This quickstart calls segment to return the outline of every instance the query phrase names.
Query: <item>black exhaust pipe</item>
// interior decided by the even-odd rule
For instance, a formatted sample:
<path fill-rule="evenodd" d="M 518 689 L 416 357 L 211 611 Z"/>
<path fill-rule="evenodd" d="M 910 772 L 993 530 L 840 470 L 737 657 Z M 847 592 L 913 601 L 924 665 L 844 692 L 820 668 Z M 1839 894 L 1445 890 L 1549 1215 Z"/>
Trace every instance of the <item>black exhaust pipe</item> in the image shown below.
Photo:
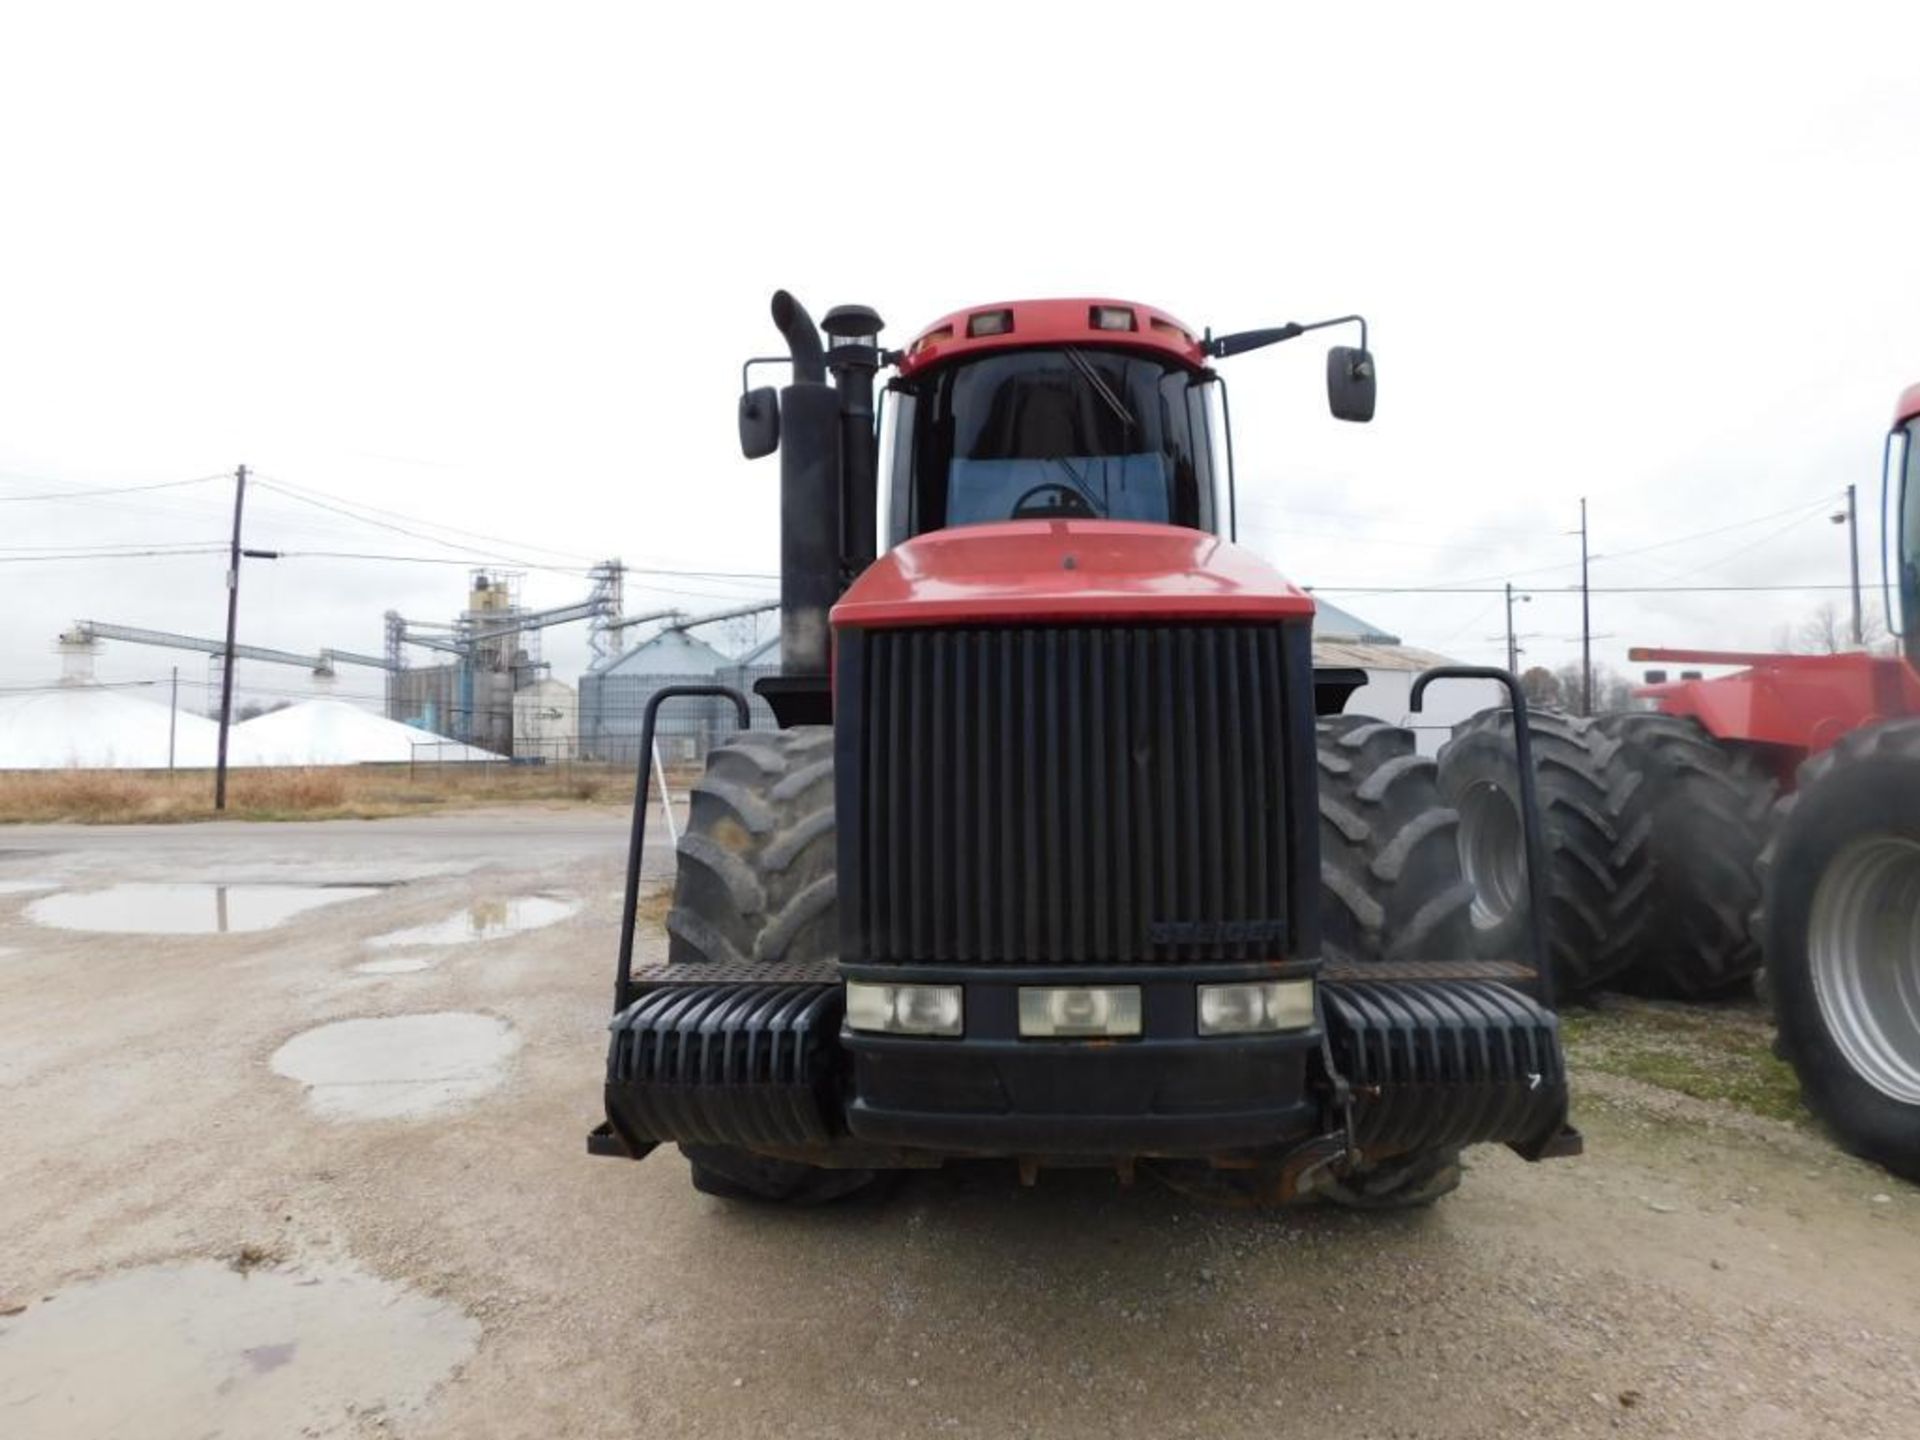
<path fill-rule="evenodd" d="M 793 378 L 796 383 L 824 383 L 826 377 L 823 348 L 819 332 L 807 311 L 791 293 L 783 289 L 775 292 L 771 304 L 772 320 L 787 341 L 793 365 Z"/>
<path fill-rule="evenodd" d="M 772 319 L 788 342 L 795 378 L 781 393 L 781 636 L 783 677 L 816 679 L 823 693 L 826 689 L 830 655 L 828 612 L 842 590 L 840 417 L 838 396 L 827 382 L 822 338 L 805 308 L 788 292 L 781 290 L 772 299 Z"/>

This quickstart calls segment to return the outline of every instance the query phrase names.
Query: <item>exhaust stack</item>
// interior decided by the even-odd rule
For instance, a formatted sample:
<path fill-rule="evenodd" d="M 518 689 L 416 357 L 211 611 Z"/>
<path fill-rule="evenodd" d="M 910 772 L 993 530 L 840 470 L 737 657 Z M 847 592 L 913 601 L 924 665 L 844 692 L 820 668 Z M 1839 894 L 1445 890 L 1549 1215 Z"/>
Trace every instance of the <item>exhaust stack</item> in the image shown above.
<path fill-rule="evenodd" d="M 839 397 L 827 382 L 821 336 L 808 312 L 788 291 L 780 290 L 772 297 L 772 319 L 787 341 L 793 365 L 793 381 L 782 390 L 780 400 L 781 515 L 781 637 L 783 678 L 818 677 L 824 685 L 829 666 L 828 611 L 841 592 L 841 465 Z"/>

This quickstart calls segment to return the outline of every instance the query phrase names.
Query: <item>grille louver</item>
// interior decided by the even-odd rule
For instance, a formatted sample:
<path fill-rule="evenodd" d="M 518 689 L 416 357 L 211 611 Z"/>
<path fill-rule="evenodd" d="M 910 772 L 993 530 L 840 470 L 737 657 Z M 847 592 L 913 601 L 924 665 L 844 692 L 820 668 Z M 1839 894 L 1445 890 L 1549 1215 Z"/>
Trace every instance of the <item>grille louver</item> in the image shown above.
<path fill-rule="evenodd" d="M 838 700 L 843 961 L 912 963 L 1106 963 L 1260 960 L 1288 953 L 1288 694 L 1290 667 L 1306 676 L 1305 632 L 1275 624 L 911 629 L 856 634 L 854 664 L 842 666 Z"/>

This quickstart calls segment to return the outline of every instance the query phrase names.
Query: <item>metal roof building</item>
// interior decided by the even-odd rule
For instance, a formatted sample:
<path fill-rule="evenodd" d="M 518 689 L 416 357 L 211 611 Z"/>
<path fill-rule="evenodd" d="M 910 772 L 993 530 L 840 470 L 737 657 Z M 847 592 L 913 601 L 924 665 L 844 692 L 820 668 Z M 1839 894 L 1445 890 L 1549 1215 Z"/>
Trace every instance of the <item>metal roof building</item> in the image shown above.
<path fill-rule="evenodd" d="M 720 651 L 683 629 L 666 629 L 582 676 L 579 691 L 580 757 L 629 765 L 636 762 L 645 706 L 658 690 L 677 684 L 712 684 L 730 662 Z M 737 728 L 726 702 L 698 699 L 672 701 L 660 712 L 656 732 L 663 758 L 669 761 L 694 759 L 704 754 L 714 738 Z"/>

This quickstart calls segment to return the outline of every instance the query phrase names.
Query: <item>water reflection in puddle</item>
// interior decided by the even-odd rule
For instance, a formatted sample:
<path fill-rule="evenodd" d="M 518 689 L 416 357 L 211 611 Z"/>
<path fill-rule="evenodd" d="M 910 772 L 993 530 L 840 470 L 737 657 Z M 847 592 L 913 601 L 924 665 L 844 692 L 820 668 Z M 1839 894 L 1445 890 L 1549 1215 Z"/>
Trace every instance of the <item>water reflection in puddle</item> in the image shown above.
<path fill-rule="evenodd" d="M 390 1419 L 416 1410 L 476 1345 L 480 1326 L 456 1308 L 346 1265 L 246 1271 L 204 1260 L 139 1268 L 69 1287 L 0 1322 L 0 1396 L 5 1397 L 4 1433 L 20 1436 L 263 1437 L 351 1435 L 370 1412 Z"/>
<path fill-rule="evenodd" d="M 479 902 L 443 920 L 378 936 L 367 941 L 370 948 L 393 948 L 454 945 L 494 939 L 554 924 L 575 914 L 580 907 L 577 900 L 537 895 Z"/>
<path fill-rule="evenodd" d="M 189 934 L 263 931 L 317 907 L 380 894 L 379 886 L 175 883 L 127 883 L 90 891 L 64 891 L 32 901 L 23 913 L 31 921 L 49 927 L 102 933 Z"/>
<path fill-rule="evenodd" d="M 276 1073 L 304 1084 L 309 1107 L 324 1118 L 340 1120 L 424 1117 L 456 1106 L 492 1091 L 504 1081 L 507 1062 L 518 1049 L 521 1039 L 507 1021 L 462 1011 L 416 1015 L 356 1019 L 327 1024 L 294 1037 L 276 1051 L 269 1062 Z"/>

